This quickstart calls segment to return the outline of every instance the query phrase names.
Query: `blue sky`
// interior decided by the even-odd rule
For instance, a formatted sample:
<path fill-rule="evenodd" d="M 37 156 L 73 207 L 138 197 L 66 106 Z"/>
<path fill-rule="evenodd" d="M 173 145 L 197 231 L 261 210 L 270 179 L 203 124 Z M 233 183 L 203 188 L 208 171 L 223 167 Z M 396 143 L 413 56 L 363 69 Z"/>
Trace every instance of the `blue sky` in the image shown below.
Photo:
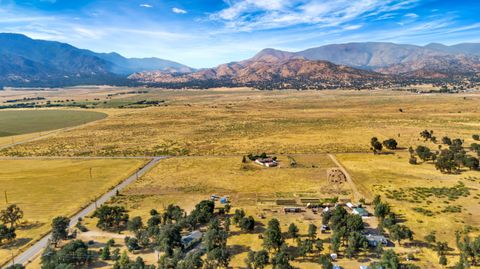
<path fill-rule="evenodd" d="M 33 38 L 55 40 L 100 52 L 117 52 L 129 57 L 156 57 L 173 60 L 195 67 L 211 67 L 222 63 L 249 58 L 261 49 L 269 47 L 292 51 L 333 43 L 380 41 L 423 45 L 432 42 L 451 44 L 463 42 L 480 42 L 480 2 L 476 0 L 262 0 L 187 0 L 183 1 L 163 0 L 0 0 L 0 32 L 13 32 L 25 34 Z"/>

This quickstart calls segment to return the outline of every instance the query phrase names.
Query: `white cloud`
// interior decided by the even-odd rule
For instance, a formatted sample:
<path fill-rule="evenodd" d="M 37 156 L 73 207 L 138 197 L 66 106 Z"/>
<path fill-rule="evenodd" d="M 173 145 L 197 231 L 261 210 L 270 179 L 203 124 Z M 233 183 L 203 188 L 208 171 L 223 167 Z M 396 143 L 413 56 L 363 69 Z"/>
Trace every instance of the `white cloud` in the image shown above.
<path fill-rule="evenodd" d="M 140 7 L 147 8 L 153 8 L 153 6 L 149 4 L 140 4 Z"/>
<path fill-rule="evenodd" d="M 414 19 L 419 17 L 417 14 L 413 13 L 408 13 L 403 16 Z"/>
<path fill-rule="evenodd" d="M 366 0 L 362 1 L 340 0 L 231 0 L 226 2 L 228 7 L 213 14 L 208 17 L 212 20 L 224 22 L 227 27 L 239 31 L 246 31 L 281 28 L 296 25 L 316 25 L 325 27 L 342 25 L 358 19 L 375 16 L 380 16 L 393 11 L 409 8 L 416 4 L 419 0 L 409 0 L 405 1 L 397 0 Z"/>
<path fill-rule="evenodd" d="M 344 30 L 356 30 L 362 27 L 363 26 L 359 24 L 357 25 L 348 25 L 343 27 Z"/>
<path fill-rule="evenodd" d="M 177 14 L 186 14 L 187 12 L 186 10 L 174 7 L 173 9 L 172 7 L 172 12 L 176 13 Z"/>

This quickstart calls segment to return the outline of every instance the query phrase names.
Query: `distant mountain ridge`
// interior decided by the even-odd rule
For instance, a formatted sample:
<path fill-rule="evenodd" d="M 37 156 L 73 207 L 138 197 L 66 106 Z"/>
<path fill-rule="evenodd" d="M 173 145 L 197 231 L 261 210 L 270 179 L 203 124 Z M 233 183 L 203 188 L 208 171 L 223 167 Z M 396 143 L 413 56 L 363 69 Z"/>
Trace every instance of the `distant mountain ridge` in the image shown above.
<path fill-rule="evenodd" d="M 312 48 L 297 52 L 290 52 L 271 49 L 262 50 L 251 59 L 273 58 L 280 57 L 283 61 L 287 58 L 302 58 L 308 60 L 319 60 L 328 61 L 338 65 L 342 65 L 379 72 L 386 74 L 411 76 L 417 73 L 414 71 L 426 70 L 437 75 L 441 73 L 444 77 L 450 74 L 467 74 L 480 72 L 479 66 L 480 60 L 480 43 L 465 43 L 449 46 L 436 43 L 432 43 L 425 46 L 379 42 L 360 43 L 333 44 Z M 441 62 L 444 66 L 439 66 Z"/>
<path fill-rule="evenodd" d="M 193 72 L 191 68 L 176 62 L 155 58 L 142 59 L 136 58 L 128 59 L 116 53 L 97 53 L 87 50 L 77 48 L 68 44 L 54 41 L 36 40 L 20 34 L 0 33 L 0 84 L 7 85 L 44 85 L 49 86 L 55 84 L 63 85 L 89 83 L 102 83 L 109 84 L 117 82 L 124 83 L 129 82 L 124 78 L 129 74 L 142 71 L 161 70 L 171 72 Z"/>

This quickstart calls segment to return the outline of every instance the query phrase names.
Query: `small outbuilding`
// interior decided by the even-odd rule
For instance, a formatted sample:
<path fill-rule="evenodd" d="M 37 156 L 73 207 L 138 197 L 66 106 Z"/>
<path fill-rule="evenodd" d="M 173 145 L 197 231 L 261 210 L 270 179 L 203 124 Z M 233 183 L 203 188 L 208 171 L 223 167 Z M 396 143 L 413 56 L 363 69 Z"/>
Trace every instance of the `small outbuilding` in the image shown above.
<path fill-rule="evenodd" d="M 275 159 L 271 158 L 259 158 L 255 160 L 255 164 L 256 163 L 263 166 L 268 167 L 274 167 L 278 165 L 278 163 Z"/>
<path fill-rule="evenodd" d="M 298 213 L 302 212 L 302 208 L 298 207 L 284 207 L 284 213 Z"/>

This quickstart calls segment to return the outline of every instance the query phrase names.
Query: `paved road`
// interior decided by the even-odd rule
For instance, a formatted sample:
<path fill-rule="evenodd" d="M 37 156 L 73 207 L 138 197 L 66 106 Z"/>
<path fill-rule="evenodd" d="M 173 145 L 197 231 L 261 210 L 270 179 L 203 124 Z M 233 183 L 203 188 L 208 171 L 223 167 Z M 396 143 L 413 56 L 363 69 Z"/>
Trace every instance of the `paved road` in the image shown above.
<path fill-rule="evenodd" d="M 151 161 L 147 163 L 144 167 L 138 170 L 137 172 L 126 179 L 121 183 L 85 208 L 72 217 L 70 223 L 70 228 L 76 225 L 78 221 L 78 218 L 82 218 L 92 213 L 96 208 L 96 207 L 101 205 L 107 201 L 112 197 L 116 195 L 116 191 L 124 188 L 151 169 L 154 166 L 161 160 L 168 157 L 154 157 Z M 34 244 L 22 253 L 17 256 L 14 260 L 16 264 L 26 264 L 32 261 L 36 256 L 40 254 L 45 247 L 46 247 L 51 236 L 51 234 L 48 234 Z M 4 268 L 12 264 L 10 261 Z"/>
<path fill-rule="evenodd" d="M 348 172 L 340 163 L 333 154 L 328 154 L 328 155 L 332 161 L 336 164 L 345 175 L 348 183 L 352 191 L 354 197 L 353 197 L 355 201 L 359 201 L 361 198 L 365 198 L 358 190 L 349 173 Z"/>

